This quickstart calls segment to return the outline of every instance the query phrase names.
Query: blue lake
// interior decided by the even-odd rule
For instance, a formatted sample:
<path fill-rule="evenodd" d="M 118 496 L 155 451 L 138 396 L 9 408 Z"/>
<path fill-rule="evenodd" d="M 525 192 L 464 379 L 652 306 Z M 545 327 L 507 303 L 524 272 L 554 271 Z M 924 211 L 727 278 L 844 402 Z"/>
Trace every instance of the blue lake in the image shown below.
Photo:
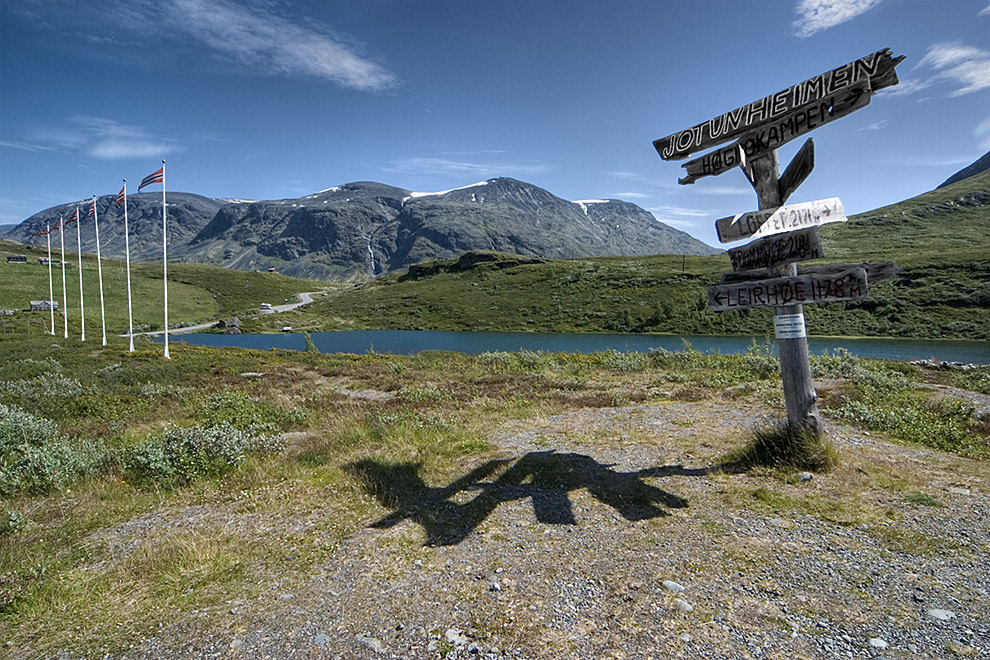
<path fill-rule="evenodd" d="M 648 352 L 653 349 L 682 350 L 687 342 L 698 352 L 745 353 L 755 341 L 775 348 L 776 342 L 765 337 L 729 336 L 689 336 L 610 334 L 379 330 L 311 333 L 311 339 L 320 352 L 362 354 L 371 352 L 410 355 L 425 351 L 451 351 L 473 354 L 496 351 L 512 352 L 521 350 L 555 352 L 590 353 L 611 350 L 623 352 Z M 874 338 L 821 338 L 809 337 L 809 349 L 814 355 L 829 352 L 841 347 L 858 356 L 898 360 L 931 359 L 990 365 L 990 342 L 967 340 L 929 340 Z M 188 334 L 170 335 L 170 341 L 202 345 L 267 350 L 271 348 L 305 351 L 305 339 L 302 333 L 228 335 L 212 334 Z"/>

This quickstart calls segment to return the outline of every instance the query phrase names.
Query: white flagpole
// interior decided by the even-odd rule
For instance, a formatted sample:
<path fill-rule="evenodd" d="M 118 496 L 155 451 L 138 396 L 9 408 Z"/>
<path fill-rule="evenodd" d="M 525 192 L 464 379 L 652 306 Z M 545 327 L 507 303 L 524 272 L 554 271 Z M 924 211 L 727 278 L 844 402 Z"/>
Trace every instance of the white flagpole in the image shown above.
<path fill-rule="evenodd" d="M 79 276 L 80 304 L 81 332 L 81 341 L 85 341 L 84 303 L 83 294 L 83 286 L 82 269 L 80 228 L 81 222 L 79 216 L 78 206 L 76 206 L 75 222 L 77 229 L 77 257 Z"/>
<path fill-rule="evenodd" d="M 60 230 L 60 257 L 62 274 L 63 294 L 63 304 L 62 308 L 64 331 L 64 338 L 68 340 L 68 312 L 67 301 L 66 278 L 65 272 L 66 266 L 64 247 L 64 229 L 63 218 L 60 216 L 59 226 Z"/>
<path fill-rule="evenodd" d="M 162 201 L 163 235 L 163 269 L 164 303 L 164 357 L 170 360 L 168 337 L 169 328 L 168 323 L 168 305 L 167 282 L 167 226 L 166 219 L 167 211 L 165 187 L 165 160 L 162 160 Z"/>
<path fill-rule="evenodd" d="M 128 306 L 129 328 L 129 351 L 134 352 L 133 326 L 132 315 L 131 281 L 130 274 L 129 244 L 126 187 L 126 179 L 123 179 L 123 197 L 125 233 L 125 245 L 126 261 L 127 283 Z"/>
<path fill-rule="evenodd" d="M 46 220 L 46 232 L 48 255 L 49 285 L 50 292 L 49 303 L 51 315 L 51 331 L 50 333 L 53 337 L 55 333 L 54 324 L 54 309 L 53 290 L 51 256 L 51 248 L 50 233 L 51 229 L 50 225 Z"/>
<path fill-rule="evenodd" d="M 96 195 L 93 196 L 92 206 L 96 236 L 97 248 L 97 253 L 98 273 L 100 292 L 101 319 L 102 325 L 102 345 L 107 346 L 106 336 L 104 298 L 102 272 L 102 265 L 100 245 L 98 219 L 98 215 L 96 207 Z"/>

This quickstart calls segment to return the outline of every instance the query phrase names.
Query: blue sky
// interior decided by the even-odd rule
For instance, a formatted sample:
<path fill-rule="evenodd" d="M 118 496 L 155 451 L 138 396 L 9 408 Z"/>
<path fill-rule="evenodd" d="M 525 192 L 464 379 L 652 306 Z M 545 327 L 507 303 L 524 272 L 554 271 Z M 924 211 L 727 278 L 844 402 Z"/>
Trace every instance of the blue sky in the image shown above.
<path fill-rule="evenodd" d="M 814 132 L 817 167 L 790 202 L 839 197 L 851 215 L 925 192 L 990 149 L 990 7 L 987 0 L 526 0 L 346 0 L 291 2 L 276 0 L 0 0 L 0 224 L 15 223 L 53 205 L 117 191 L 125 177 L 130 191 L 165 158 L 168 189 L 215 197 L 271 199 L 301 196 L 349 181 L 375 180 L 415 191 L 440 191 L 498 176 L 518 177 L 569 200 L 619 198 L 639 204 L 670 224 L 716 246 L 714 219 L 756 208 L 756 196 L 739 169 L 679 187 L 680 163 L 661 161 L 651 142 L 886 47 L 908 58 L 897 67 L 901 85 L 879 92 L 867 107 Z M 782 168 L 802 144 L 802 138 L 780 148 Z"/>

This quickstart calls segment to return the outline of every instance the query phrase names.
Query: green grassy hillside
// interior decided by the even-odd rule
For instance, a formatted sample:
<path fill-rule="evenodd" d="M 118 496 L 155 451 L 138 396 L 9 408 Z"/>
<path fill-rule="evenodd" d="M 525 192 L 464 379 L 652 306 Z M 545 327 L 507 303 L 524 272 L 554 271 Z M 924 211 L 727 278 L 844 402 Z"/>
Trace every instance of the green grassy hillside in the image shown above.
<path fill-rule="evenodd" d="M 711 257 L 668 256 L 561 260 L 512 266 L 508 256 L 467 269 L 458 268 L 454 260 L 438 263 L 429 276 L 390 275 L 310 307 L 314 329 L 376 328 L 688 333 L 769 334 L 771 311 L 763 309 L 714 313 L 707 311 L 706 286 L 717 282 L 723 273 L 731 269 L 726 255 Z M 990 338 L 990 171 L 939 190 L 822 228 L 826 258 L 816 263 L 850 263 L 895 261 L 903 270 L 894 280 L 872 285 L 870 299 L 856 302 L 805 306 L 809 333 L 824 335 Z"/>
<path fill-rule="evenodd" d="M 279 303 L 299 292 L 316 290 L 321 284 L 275 274 L 234 271 L 199 265 L 170 263 L 168 267 L 169 285 L 169 325 L 200 323 L 256 310 L 260 302 Z M 51 326 L 50 312 L 28 312 L 30 300 L 47 300 L 49 296 L 49 269 L 39 265 L 38 257 L 48 255 L 46 251 L 0 240 L 0 309 L 18 310 L 13 316 L 0 316 L 0 327 L 4 333 L 23 333 L 43 330 Z M 163 292 L 161 263 L 132 262 L 132 304 L 135 329 L 159 329 L 163 322 Z M 124 262 L 103 259 L 104 305 L 108 334 L 119 334 L 127 331 L 127 295 L 126 270 Z M 84 306 L 87 338 L 100 333 L 100 293 L 96 256 L 83 253 L 82 261 Z M 66 290 L 71 335 L 78 336 L 80 328 L 79 271 L 75 253 L 67 251 L 66 260 L 71 264 L 65 271 Z M 57 268 L 53 268 L 54 300 L 62 307 L 62 272 Z M 26 264 L 7 263 L 7 255 L 23 254 L 29 258 Z M 61 316 L 56 314 L 56 334 L 61 332 L 63 325 Z"/>

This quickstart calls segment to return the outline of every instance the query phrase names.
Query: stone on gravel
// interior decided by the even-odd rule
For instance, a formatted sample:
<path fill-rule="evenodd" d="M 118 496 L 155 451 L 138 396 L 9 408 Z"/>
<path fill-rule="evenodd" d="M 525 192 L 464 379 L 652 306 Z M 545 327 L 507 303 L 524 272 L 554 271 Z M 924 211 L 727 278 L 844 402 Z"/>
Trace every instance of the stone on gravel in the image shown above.
<path fill-rule="evenodd" d="M 457 646 L 463 646 L 467 645 L 469 641 L 465 634 L 460 630 L 452 628 L 446 631 L 445 636 L 446 641 Z"/>
<path fill-rule="evenodd" d="M 887 649 L 889 645 L 886 641 L 880 638 L 870 638 L 868 641 L 869 647 L 877 649 Z"/>
<path fill-rule="evenodd" d="M 693 612 L 693 606 L 688 602 L 682 599 L 677 598 L 673 601 L 678 610 L 684 613 L 688 613 Z"/>
<path fill-rule="evenodd" d="M 385 654 L 385 649 L 383 643 L 379 640 L 367 634 L 363 633 L 356 636 L 356 641 L 365 646 L 380 654 Z"/>
<path fill-rule="evenodd" d="M 685 591 L 685 587 L 675 582 L 669 580 L 665 580 L 662 584 L 664 588 L 673 593 L 679 593 Z"/>
<path fill-rule="evenodd" d="M 954 612 L 938 608 L 932 608 L 927 611 L 927 615 L 931 618 L 943 621 L 948 621 L 956 617 Z"/>

